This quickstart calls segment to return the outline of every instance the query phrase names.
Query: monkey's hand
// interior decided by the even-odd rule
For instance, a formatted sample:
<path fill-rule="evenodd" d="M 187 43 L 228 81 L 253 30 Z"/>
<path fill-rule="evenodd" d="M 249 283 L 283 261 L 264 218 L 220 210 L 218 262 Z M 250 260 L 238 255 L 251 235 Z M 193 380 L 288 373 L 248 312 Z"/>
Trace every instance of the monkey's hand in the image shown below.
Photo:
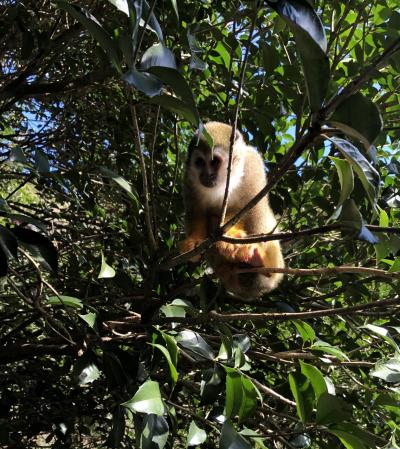
<path fill-rule="evenodd" d="M 182 254 L 190 251 L 194 249 L 202 243 L 205 240 L 194 237 L 187 237 L 186 239 L 181 242 L 180 241 L 179 247 L 181 255 Z M 192 262 L 197 262 L 201 259 L 201 255 L 196 255 L 189 260 Z"/>

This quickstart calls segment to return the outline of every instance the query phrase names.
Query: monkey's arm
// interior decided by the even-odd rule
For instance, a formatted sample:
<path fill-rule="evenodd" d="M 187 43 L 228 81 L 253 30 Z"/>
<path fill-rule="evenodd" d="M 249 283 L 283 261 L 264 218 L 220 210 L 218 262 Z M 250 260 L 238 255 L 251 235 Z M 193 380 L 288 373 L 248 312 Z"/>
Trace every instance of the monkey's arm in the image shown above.
<path fill-rule="evenodd" d="M 180 244 L 180 252 L 183 253 L 193 250 L 195 248 L 203 241 L 207 238 L 208 222 L 207 216 L 205 212 L 200 210 L 196 213 L 192 210 L 187 210 L 186 215 L 185 230 L 186 234 L 186 238 Z M 197 256 L 191 259 L 192 261 L 196 261 L 200 259 L 200 256 Z"/>

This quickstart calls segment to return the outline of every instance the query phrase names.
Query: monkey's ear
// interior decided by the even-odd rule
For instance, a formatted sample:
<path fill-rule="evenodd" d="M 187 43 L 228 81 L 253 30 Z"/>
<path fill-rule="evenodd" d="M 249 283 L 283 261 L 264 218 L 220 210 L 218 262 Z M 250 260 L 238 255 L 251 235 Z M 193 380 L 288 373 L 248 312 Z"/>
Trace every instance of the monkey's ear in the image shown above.
<path fill-rule="evenodd" d="M 241 139 L 243 139 L 242 134 L 237 130 L 236 129 L 235 136 L 235 142 Z"/>

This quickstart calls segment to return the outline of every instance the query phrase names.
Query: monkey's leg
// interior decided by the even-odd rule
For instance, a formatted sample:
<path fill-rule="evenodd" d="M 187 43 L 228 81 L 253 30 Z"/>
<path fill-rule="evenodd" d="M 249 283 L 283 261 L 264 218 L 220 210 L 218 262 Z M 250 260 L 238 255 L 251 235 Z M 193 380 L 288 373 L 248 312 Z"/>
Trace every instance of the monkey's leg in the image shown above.
<path fill-rule="evenodd" d="M 249 245 L 242 245 L 230 243 L 229 242 L 219 241 L 215 245 L 220 255 L 227 260 L 232 262 L 236 261 L 238 257 L 237 252 L 243 250 L 243 247 Z M 226 236 L 237 238 L 242 238 L 247 236 L 246 232 L 242 228 L 239 223 L 231 228 L 227 231 Z M 243 259 L 244 255 L 240 258 Z"/>

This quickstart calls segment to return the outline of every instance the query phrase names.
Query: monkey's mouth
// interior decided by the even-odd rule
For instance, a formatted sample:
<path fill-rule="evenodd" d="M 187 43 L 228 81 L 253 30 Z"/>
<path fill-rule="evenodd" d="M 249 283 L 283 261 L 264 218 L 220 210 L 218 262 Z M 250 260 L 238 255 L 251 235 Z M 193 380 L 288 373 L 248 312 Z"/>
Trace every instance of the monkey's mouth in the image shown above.
<path fill-rule="evenodd" d="M 204 186 L 208 188 L 212 188 L 216 186 L 217 185 L 217 181 L 216 179 L 204 178 L 200 178 L 201 184 Z"/>

